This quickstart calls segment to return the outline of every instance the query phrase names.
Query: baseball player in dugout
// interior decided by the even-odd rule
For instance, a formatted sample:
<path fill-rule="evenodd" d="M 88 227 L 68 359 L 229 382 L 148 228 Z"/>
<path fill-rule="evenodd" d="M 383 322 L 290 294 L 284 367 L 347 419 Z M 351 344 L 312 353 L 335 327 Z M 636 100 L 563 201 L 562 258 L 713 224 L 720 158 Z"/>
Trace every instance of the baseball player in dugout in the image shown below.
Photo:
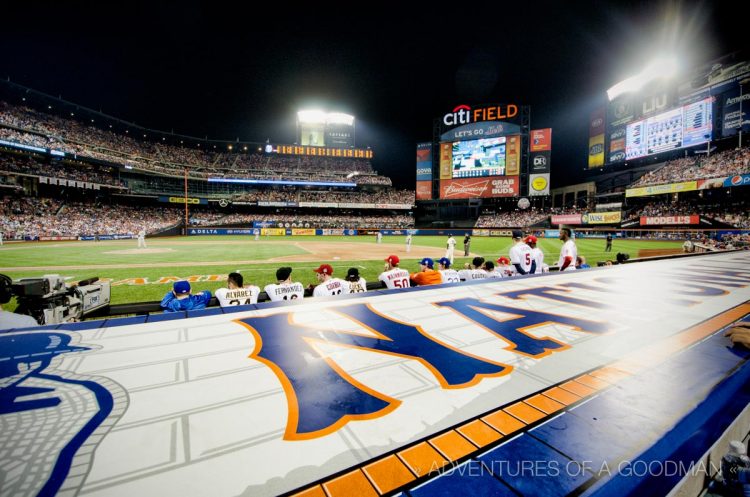
<path fill-rule="evenodd" d="M 540 274 L 543 272 L 544 260 L 544 255 L 541 249 L 537 247 L 537 240 L 536 236 L 532 235 L 528 235 L 523 241 L 531 248 L 533 258 L 536 263 L 536 267 L 533 274 Z"/>
<path fill-rule="evenodd" d="M 571 231 L 569 228 L 561 228 L 559 238 L 563 243 L 563 244 L 558 262 L 559 269 L 561 272 L 575 270 L 576 268 L 575 264 L 577 256 L 577 248 L 573 239 Z"/>
<path fill-rule="evenodd" d="M 388 289 L 405 288 L 410 288 L 409 274 L 406 270 L 399 268 L 400 258 L 396 255 L 390 255 L 385 260 L 384 271 L 379 275 L 378 279 L 384 283 Z"/>
<path fill-rule="evenodd" d="M 510 261 L 516 269 L 516 273 L 523 275 L 534 273 L 536 269 L 536 262 L 534 259 L 531 248 L 522 240 L 524 234 L 519 230 L 513 230 L 512 235 L 514 244 L 509 251 Z"/>
<path fill-rule="evenodd" d="M 331 296 L 350 293 L 350 286 L 347 281 L 332 277 L 333 271 L 332 265 L 322 264 L 317 268 L 312 271 L 317 272 L 317 278 L 320 284 L 316 286 L 313 291 L 313 297 L 327 296 Z"/>
<path fill-rule="evenodd" d="M 444 257 L 438 260 L 439 267 L 438 271 L 442 276 L 442 283 L 460 283 L 460 277 L 457 271 L 451 268 L 451 264 L 449 259 Z"/>
<path fill-rule="evenodd" d="M 361 293 L 367 291 L 366 280 L 359 275 L 359 270 L 355 267 L 353 267 L 348 270 L 347 274 L 346 279 L 349 285 L 349 293 Z"/>
<path fill-rule="evenodd" d="M 215 295 L 221 307 L 235 306 L 240 305 L 254 304 L 258 302 L 258 298 L 260 291 L 259 287 L 251 285 L 244 286 L 243 276 L 239 273 L 233 272 L 228 275 L 226 288 L 220 288 L 216 290 Z"/>
<path fill-rule="evenodd" d="M 410 279 L 418 285 L 422 286 L 438 284 L 442 284 L 442 276 L 439 271 L 434 270 L 434 261 L 430 258 L 424 258 L 419 262 L 421 271 L 411 274 Z"/>
<path fill-rule="evenodd" d="M 205 309 L 211 299 L 211 292 L 207 290 L 195 294 L 191 294 L 191 287 L 189 281 L 178 281 L 173 284 L 173 290 L 167 293 L 161 301 L 160 306 L 165 312 L 174 312 L 192 310 Z"/>
<path fill-rule="evenodd" d="M 292 282 L 291 277 L 292 267 L 281 267 L 276 271 L 277 284 L 267 284 L 264 289 L 270 300 L 274 302 L 298 299 L 304 298 L 304 288 L 301 282 Z"/>

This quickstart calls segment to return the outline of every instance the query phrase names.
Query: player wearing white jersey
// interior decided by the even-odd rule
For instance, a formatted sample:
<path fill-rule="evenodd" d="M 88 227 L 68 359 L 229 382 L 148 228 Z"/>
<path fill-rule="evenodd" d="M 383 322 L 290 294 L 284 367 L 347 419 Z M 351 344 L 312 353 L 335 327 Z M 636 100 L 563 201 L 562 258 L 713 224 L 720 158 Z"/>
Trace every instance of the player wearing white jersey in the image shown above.
<path fill-rule="evenodd" d="M 450 260 L 451 264 L 453 264 L 454 260 L 454 253 L 456 242 L 452 235 L 449 235 L 449 237 L 447 241 L 447 248 L 446 252 L 445 257 L 446 258 Z"/>
<path fill-rule="evenodd" d="M 571 271 L 576 270 L 575 263 L 577 256 L 577 248 L 571 236 L 571 232 L 569 228 L 561 228 L 559 239 L 563 241 L 563 244 L 558 262 L 559 271 Z"/>
<path fill-rule="evenodd" d="M 478 257 L 473 258 L 471 266 L 465 268 L 457 272 L 462 281 L 470 281 L 482 279 L 486 279 L 488 276 L 487 272 L 482 268 L 484 264 L 485 260 L 483 257 L 476 256 Z"/>
<path fill-rule="evenodd" d="M 457 271 L 450 268 L 451 264 L 449 259 L 444 257 L 438 260 L 439 267 L 438 271 L 439 271 L 442 277 L 442 283 L 460 283 L 460 277 Z"/>
<path fill-rule="evenodd" d="M 143 229 L 138 232 L 137 238 L 138 242 L 138 248 L 147 248 L 146 244 L 145 239 L 146 232 Z"/>
<path fill-rule="evenodd" d="M 495 264 L 491 261 L 486 261 L 483 266 L 483 269 L 486 271 L 488 279 L 500 279 L 508 276 L 501 271 L 499 271 L 495 268 Z"/>
<path fill-rule="evenodd" d="M 260 288 L 252 285 L 243 286 L 243 275 L 233 272 L 228 275 L 227 284 L 227 288 L 220 288 L 216 290 L 215 295 L 221 307 L 235 306 L 240 305 L 254 304 L 258 302 L 258 297 L 260 292 Z"/>
<path fill-rule="evenodd" d="M 412 235 L 411 234 L 407 234 L 406 239 L 406 252 L 409 253 L 411 249 L 412 237 Z"/>
<path fill-rule="evenodd" d="M 350 293 L 350 287 L 348 282 L 340 279 L 332 277 L 333 267 L 327 264 L 322 264 L 313 271 L 317 273 L 317 277 L 320 284 L 315 287 L 313 291 L 313 297 L 332 296 Z"/>
<path fill-rule="evenodd" d="M 398 267 L 400 260 L 398 256 L 394 255 L 390 255 L 385 260 L 386 263 L 383 272 L 379 275 L 378 279 L 384 283 L 388 289 L 405 288 L 411 287 L 409 279 L 409 272 Z"/>
<path fill-rule="evenodd" d="M 512 234 L 514 244 L 509 251 L 510 261 L 515 268 L 517 273 L 523 275 L 531 273 L 536 267 L 530 247 L 522 241 L 523 233 L 519 230 L 514 230 Z"/>
<path fill-rule="evenodd" d="M 544 260 L 544 255 L 540 248 L 537 247 L 537 239 L 534 235 L 530 235 L 525 238 L 525 242 L 531 249 L 533 258 L 536 263 L 534 274 L 540 274 L 543 272 Z"/>
<path fill-rule="evenodd" d="M 510 264 L 510 259 L 503 256 L 497 259 L 497 266 L 495 271 L 502 273 L 506 277 L 512 277 L 517 275 L 515 267 Z"/>
<path fill-rule="evenodd" d="M 281 267 L 276 271 L 277 284 L 270 284 L 265 286 L 264 290 L 267 294 L 270 300 L 275 302 L 299 299 L 304 298 L 304 288 L 301 282 L 292 282 L 291 277 L 292 267 Z"/>
<path fill-rule="evenodd" d="M 366 280 L 359 275 L 358 269 L 353 267 L 349 269 L 347 273 L 346 280 L 349 285 L 349 293 L 362 293 L 367 291 Z"/>

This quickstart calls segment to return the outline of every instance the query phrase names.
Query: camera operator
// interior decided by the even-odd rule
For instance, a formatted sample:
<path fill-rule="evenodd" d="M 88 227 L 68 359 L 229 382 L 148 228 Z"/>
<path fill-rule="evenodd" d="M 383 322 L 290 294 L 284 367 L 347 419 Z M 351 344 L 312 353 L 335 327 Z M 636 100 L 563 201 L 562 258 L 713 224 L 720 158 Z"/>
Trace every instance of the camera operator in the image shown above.
<path fill-rule="evenodd" d="M 10 312 L 3 310 L 0 306 L 0 330 L 15 328 L 21 328 L 25 327 L 38 326 L 37 322 L 33 317 Z M 9 302 L 11 297 L 11 290 L 12 280 L 8 276 L 0 274 L 0 304 L 5 304 Z"/>

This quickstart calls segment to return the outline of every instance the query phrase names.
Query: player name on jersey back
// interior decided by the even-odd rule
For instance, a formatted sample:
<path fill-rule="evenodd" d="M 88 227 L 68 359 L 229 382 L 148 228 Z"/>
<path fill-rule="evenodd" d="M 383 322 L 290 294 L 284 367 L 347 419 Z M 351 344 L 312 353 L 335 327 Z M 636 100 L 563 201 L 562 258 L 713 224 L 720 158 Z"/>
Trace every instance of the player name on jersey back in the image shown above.
<path fill-rule="evenodd" d="M 384 282 L 388 289 L 404 288 L 408 288 L 410 287 L 408 271 L 398 268 L 380 273 L 379 280 Z"/>
<path fill-rule="evenodd" d="M 298 282 L 287 285 L 269 284 L 264 288 L 271 301 L 281 301 L 293 299 L 300 299 L 304 297 L 304 288 L 302 284 Z"/>
<path fill-rule="evenodd" d="M 460 283 L 460 277 L 457 271 L 450 269 L 440 270 L 442 277 L 442 283 Z"/>
<path fill-rule="evenodd" d="M 214 294 L 222 307 L 238 305 L 244 305 L 257 303 L 260 290 L 258 286 L 251 286 L 247 287 L 234 289 L 222 288 L 218 289 Z"/>
<path fill-rule="evenodd" d="M 345 281 L 337 278 L 333 278 L 315 287 L 313 294 L 314 297 L 325 296 L 331 296 L 349 293 L 349 284 Z"/>
<path fill-rule="evenodd" d="M 461 279 L 465 281 L 469 281 L 483 279 L 488 279 L 488 274 L 485 270 L 479 269 L 465 269 L 458 272 Z"/>

